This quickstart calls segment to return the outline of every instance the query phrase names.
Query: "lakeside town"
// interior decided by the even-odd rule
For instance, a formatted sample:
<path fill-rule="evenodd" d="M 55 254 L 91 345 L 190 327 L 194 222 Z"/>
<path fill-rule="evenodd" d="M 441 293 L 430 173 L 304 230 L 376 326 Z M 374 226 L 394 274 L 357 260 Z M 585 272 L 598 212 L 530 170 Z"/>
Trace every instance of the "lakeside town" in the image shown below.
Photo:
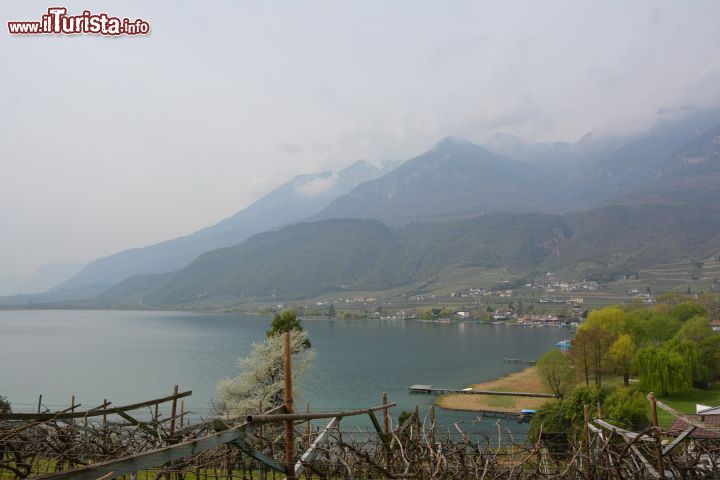
<path fill-rule="evenodd" d="M 583 294 L 598 294 L 606 287 L 597 281 L 562 281 L 549 271 L 541 280 L 517 285 L 518 281 L 500 280 L 492 288 L 470 287 L 443 294 L 421 294 L 407 295 L 403 298 L 383 299 L 376 296 L 362 296 L 323 298 L 312 303 L 300 302 L 293 304 L 278 304 L 260 311 L 278 311 L 288 307 L 295 308 L 302 317 L 327 316 L 345 318 L 368 318 L 427 321 L 439 323 L 463 322 L 472 321 L 498 324 L 505 323 L 524 326 L 563 326 L 576 327 L 589 310 Z M 655 295 L 635 288 L 627 291 L 627 303 L 641 303 L 645 305 L 655 304 Z"/>

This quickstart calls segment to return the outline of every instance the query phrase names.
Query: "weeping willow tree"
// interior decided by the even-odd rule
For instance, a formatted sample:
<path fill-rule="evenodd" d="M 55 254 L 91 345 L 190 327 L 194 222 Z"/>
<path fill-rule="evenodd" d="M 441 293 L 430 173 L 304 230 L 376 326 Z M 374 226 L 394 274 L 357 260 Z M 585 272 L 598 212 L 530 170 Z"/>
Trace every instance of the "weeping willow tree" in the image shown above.
<path fill-rule="evenodd" d="M 696 342 L 688 340 L 681 340 L 673 339 L 666 344 L 665 348 L 679 355 L 683 358 L 685 364 L 689 366 L 691 373 L 691 378 L 693 382 L 702 382 L 707 381 L 710 373 L 708 366 L 703 362 L 703 352 Z"/>
<path fill-rule="evenodd" d="M 692 376 L 692 366 L 678 353 L 665 348 L 644 348 L 638 352 L 632 365 L 640 377 L 641 387 L 646 391 L 660 392 L 664 396 L 685 390 L 691 386 Z"/>
<path fill-rule="evenodd" d="M 284 342 L 282 333 L 270 336 L 262 342 L 254 343 L 251 352 L 247 357 L 238 360 L 241 372 L 237 377 L 223 380 L 219 384 L 217 390 L 220 403 L 217 407 L 221 412 L 236 416 L 261 412 L 282 404 L 284 400 Z M 292 370 L 293 384 L 296 385 L 298 377 L 312 365 L 315 357 L 315 351 L 307 348 L 308 340 L 308 335 L 306 331 L 292 330 L 290 334 L 290 341 L 293 358 L 293 366 Z"/>

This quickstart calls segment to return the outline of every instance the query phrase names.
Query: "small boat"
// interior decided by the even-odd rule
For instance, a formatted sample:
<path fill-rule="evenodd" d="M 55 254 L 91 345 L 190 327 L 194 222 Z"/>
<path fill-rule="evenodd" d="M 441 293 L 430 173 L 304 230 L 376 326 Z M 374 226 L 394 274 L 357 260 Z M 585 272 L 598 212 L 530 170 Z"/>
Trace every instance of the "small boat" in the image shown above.
<path fill-rule="evenodd" d="M 567 339 L 565 339 L 556 343 L 555 346 L 562 348 L 570 348 L 571 346 L 571 340 Z"/>

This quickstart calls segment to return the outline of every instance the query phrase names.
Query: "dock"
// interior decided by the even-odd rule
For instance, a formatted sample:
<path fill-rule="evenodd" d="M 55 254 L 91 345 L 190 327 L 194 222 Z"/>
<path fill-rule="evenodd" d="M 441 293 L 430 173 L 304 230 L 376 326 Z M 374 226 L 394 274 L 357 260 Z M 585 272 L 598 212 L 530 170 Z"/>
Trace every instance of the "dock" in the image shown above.
<path fill-rule="evenodd" d="M 531 365 L 535 365 L 537 362 L 533 360 L 529 360 L 510 358 L 503 358 L 503 362 L 506 363 L 520 364 Z"/>
<path fill-rule="evenodd" d="M 465 394 L 488 395 L 513 396 L 539 398 L 555 398 L 554 395 L 545 393 L 523 392 L 492 391 L 488 390 L 457 389 L 436 387 L 429 385 L 416 384 L 408 388 L 411 393 L 436 394 L 445 394 L 452 393 Z"/>
<path fill-rule="evenodd" d="M 533 414 L 529 413 L 515 412 L 507 412 L 484 410 L 474 410 L 473 413 L 476 413 L 478 416 L 485 417 L 507 419 L 515 420 L 519 423 L 529 423 L 532 418 Z"/>

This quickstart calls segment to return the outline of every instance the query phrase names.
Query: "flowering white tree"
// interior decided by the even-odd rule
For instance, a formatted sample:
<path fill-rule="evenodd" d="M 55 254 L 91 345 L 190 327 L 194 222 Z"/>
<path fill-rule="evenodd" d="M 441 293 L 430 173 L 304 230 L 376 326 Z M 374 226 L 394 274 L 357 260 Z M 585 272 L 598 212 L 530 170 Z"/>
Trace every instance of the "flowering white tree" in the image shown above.
<path fill-rule="evenodd" d="M 265 411 L 284 402 L 284 345 L 283 334 L 277 334 L 269 337 L 261 342 L 254 343 L 251 352 L 247 357 L 239 359 L 239 365 L 242 371 L 237 377 L 223 380 L 219 384 L 217 388 L 221 409 L 233 416 L 237 416 Z M 297 378 L 312 365 L 316 354 L 313 350 L 306 347 L 308 343 L 308 334 L 304 331 L 292 330 L 290 334 L 290 345 L 293 356 L 292 365 L 293 386 L 297 385 Z"/>

